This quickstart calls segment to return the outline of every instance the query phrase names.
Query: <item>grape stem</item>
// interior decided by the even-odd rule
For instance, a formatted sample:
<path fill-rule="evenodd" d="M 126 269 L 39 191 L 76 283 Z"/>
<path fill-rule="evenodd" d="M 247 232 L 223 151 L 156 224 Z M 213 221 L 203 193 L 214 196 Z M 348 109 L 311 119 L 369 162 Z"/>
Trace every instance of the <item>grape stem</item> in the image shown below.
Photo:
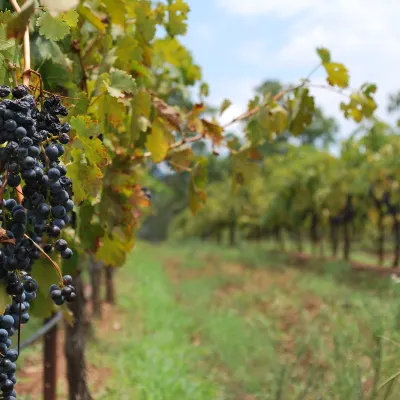
<path fill-rule="evenodd" d="M 24 55 L 24 65 L 23 84 L 29 87 L 31 72 L 31 60 L 30 43 L 29 22 L 26 27 L 26 28 L 23 39 Z M 21 9 L 17 1 L 18 0 L 10 0 L 10 1 L 17 13 L 21 12 Z"/>
<path fill-rule="evenodd" d="M 44 251 L 35 241 L 26 234 L 24 234 L 24 237 L 30 240 L 37 249 L 49 260 L 57 272 L 60 278 L 60 285 L 63 286 L 63 276 L 60 268 L 56 262 L 45 252 Z"/>

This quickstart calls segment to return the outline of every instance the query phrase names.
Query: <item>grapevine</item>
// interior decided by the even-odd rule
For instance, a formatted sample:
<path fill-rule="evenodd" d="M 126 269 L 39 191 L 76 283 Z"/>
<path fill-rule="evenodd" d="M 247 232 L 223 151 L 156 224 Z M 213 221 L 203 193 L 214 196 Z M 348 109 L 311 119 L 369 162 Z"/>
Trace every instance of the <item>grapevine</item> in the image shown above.
<path fill-rule="evenodd" d="M 64 145 L 68 144 L 70 127 L 68 123 L 62 123 L 58 116 L 67 116 L 68 112 L 57 97 L 48 97 L 40 109 L 26 86 L 20 85 L 11 89 L 7 86 L 0 86 L 0 95 L 3 99 L 0 103 L 0 144 L 4 145 L 0 150 L 0 160 L 2 168 L 1 189 L 1 225 L 0 276 L 11 299 L 0 319 L 0 388 L 5 399 L 13 400 L 16 396 L 15 385 L 16 362 L 19 354 L 19 335 L 16 349 L 12 349 L 12 337 L 29 319 L 30 302 L 35 299 L 38 286 L 32 275 L 34 271 L 34 262 L 44 254 L 58 252 L 63 259 L 70 259 L 73 254 L 66 241 L 60 238 L 61 230 L 70 223 L 74 203 L 72 199 L 72 181 L 67 176 L 67 170 L 60 160 L 65 150 Z M 50 295 L 56 305 L 75 300 L 76 295 L 71 276 L 62 276 L 58 265 L 52 261 L 60 276 L 60 282 L 51 286 Z M 11 93 L 13 100 L 9 99 Z"/>

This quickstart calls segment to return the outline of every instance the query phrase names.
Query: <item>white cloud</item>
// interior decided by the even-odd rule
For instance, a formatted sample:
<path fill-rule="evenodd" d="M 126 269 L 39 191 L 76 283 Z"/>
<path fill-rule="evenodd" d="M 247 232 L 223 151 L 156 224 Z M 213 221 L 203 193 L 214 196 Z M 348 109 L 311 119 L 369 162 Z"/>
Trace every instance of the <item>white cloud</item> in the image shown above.
<path fill-rule="evenodd" d="M 318 1 L 314 0 L 282 0 L 278 1 L 262 0 L 217 0 L 217 4 L 221 7 L 233 13 L 244 15 L 258 15 L 261 13 L 265 13 L 274 12 L 281 16 L 287 17 L 295 14 L 314 5 Z"/>

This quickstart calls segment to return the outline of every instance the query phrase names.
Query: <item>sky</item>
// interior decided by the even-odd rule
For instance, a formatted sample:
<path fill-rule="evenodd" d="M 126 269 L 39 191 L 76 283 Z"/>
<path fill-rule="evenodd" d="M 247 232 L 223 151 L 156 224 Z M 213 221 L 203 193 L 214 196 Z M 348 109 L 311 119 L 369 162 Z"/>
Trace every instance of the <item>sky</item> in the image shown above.
<path fill-rule="evenodd" d="M 297 83 L 309 73 L 320 61 L 314 49 L 321 46 L 326 47 L 331 51 L 332 61 L 344 63 L 350 72 L 350 88 L 356 88 L 365 82 L 377 83 L 378 89 L 376 97 L 378 104 L 377 116 L 393 122 L 395 117 L 387 115 L 386 109 L 388 94 L 400 88 L 400 0 L 187 0 L 191 9 L 187 36 L 182 41 L 191 50 L 196 62 L 202 67 L 204 80 L 210 85 L 210 103 L 218 105 L 227 97 L 233 104 L 220 119 L 223 124 L 246 110 L 248 101 L 253 95 L 255 86 L 267 79 L 277 79 L 285 83 Z M 342 117 L 338 106 L 344 98 L 336 93 L 322 89 L 313 89 L 317 102 L 328 115 L 336 118 L 340 125 L 339 140 L 349 135 L 357 126 Z M 325 83 L 325 75 L 322 69 L 313 76 L 312 81 L 317 84 Z"/>

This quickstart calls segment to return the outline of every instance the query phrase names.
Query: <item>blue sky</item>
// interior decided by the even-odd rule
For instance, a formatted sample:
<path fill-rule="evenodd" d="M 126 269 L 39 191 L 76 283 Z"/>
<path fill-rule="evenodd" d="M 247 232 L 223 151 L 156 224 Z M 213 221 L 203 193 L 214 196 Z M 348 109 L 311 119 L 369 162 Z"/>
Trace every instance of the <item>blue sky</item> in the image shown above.
<path fill-rule="evenodd" d="M 350 85 L 355 88 L 365 81 L 376 82 L 378 86 L 379 117 L 388 118 L 385 110 L 387 94 L 400 87 L 400 75 L 397 70 L 400 63 L 400 23 L 400 1 L 395 0 L 210 0 L 187 0 L 191 9 L 188 34 L 183 41 L 193 53 L 196 61 L 202 66 L 204 79 L 210 84 L 212 102 L 217 104 L 227 97 L 235 103 L 222 118 L 224 123 L 244 110 L 255 85 L 266 79 L 279 79 L 286 83 L 295 83 L 309 72 L 319 61 L 314 49 L 318 46 L 326 46 L 331 50 L 334 61 L 342 62 L 349 68 L 351 75 Z M 340 137 L 345 137 L 356 126 L 340 117 L 339 104 L 342 98 L 336 94 L 315 88 L 316 100 L 328 114 L 337 118 L 341 126 Z M 315 83 L 323 83 L 323 70 L 314 75 Z"/>

